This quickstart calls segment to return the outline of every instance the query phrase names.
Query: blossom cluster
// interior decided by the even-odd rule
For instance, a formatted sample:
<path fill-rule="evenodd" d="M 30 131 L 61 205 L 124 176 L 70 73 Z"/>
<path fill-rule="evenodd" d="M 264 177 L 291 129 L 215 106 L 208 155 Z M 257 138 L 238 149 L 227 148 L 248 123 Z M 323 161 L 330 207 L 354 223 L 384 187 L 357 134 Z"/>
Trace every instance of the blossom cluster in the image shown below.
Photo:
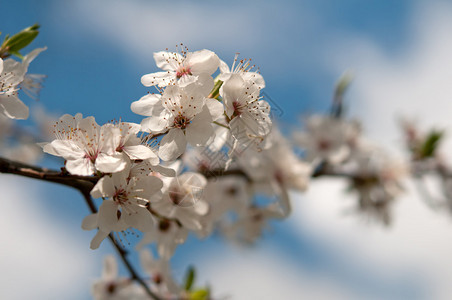
<path fill-rule="evenodd" d="M 143 117 L 140 124 L 122 121 L 98 124 L 93 116 L 84 117 L 80 114 L 62 116 L 52 124 L 52 140 L 39 144 L 45 153 L 64 159 L 63 175 L 92 184 L 90 195 L 100 206 L 83 219 L 81 226 L 86 230 L 97 230 L 89 246 L 96 250 L 107 237 L 126 247 L 130 234 L 136 238 L 135 248 L 140 252 L 143 269 L 149 275 L 146 283 L 151 292 L 164 299 L 208 299 L 211 293 L 206 289 L 195 290 L 176 282 L 171 274 L 170 261 L 179 245 L 184 243 L 191 233 L 202 239 L 219 232 L 232 241 L 246 245 L 254 243 L 263 235 L 271 220 L 288 218 L 292 209 L 291 193 L 305 191 L 313 178 L 324 176 L 340 177 L 349 182 L 349 191 L 358 197 L 352 210 L 388 225 L 391 221 L 391 207 L 403 190 L 403 180 L 410 172 L 419 178 L 434 170 L 441 175 L 445 195 L 452 200 L 452 175 L 435 150 L 441 135 L 437 130 L 422 135 L 411 122 L 403 122 L 408 148 L 412 156 L 411 163 L 396 159 L 364 137 L 360 123 L 344 117 L 340 101 L 335 101 L 333 114 L 308 116 L 289 139 L 272 122 L 270 104 L 261 96 L 266 82 L 249 60 L 235 58 L 230 67 L 212 51 L 204 49 L 192 53 L 182 46 L 177 52 L 163 51 L 154 53 L 155 65 L 162 70 L 141 76 L 141 84 L 153 90 L 131 104 L 131 111 Z M 29 64 L 44 48 L 38 48 L 18 61 L 8 58 L 0 59 L 0 138 L 1 154 L 17 160 L 33 160 L 37 159 L 36 148 L 30 148 L 30 140 L 25 148 L 16 148 L 5 143 L 13 133 L 11 120 L 28 118 L 28 107 L 17 97 L 20 90 L 32 96 L 40 89 L 42 76 L 26 74 Z M 95 299 L 149 299 L 149 293 L 129 278 L 119 278 L 116 263 L 112 257 L 107 257 L 102 278 L 94 283 L 92 291 Z M 149 244 L 155 246 L 156 259 L 149 251 Z M 258 201 L 262 194 L 271 201 Z M 345 90 L 343 83 L 338 90 Z"/>

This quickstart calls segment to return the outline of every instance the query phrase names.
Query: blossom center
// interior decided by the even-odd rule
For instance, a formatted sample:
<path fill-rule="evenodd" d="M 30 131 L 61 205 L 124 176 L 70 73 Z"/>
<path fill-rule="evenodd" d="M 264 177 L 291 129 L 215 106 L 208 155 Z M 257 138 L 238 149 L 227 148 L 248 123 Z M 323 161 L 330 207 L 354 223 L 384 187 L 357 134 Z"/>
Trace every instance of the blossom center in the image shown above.
<path fill-rule="evenodd" d="M 179 79 L 185 75 L 193 75 L 191 71 L 191 68 L 187 66 L 182 66 L 178 68 L 176 72 L 176 77 Z"/>
<path fill-rule="evenodd" d="M 236 117 L 241 115 L 242 113 L 243 107 L 238 101 L 235 101 L 232 103 L 233 107 L 233 117 Z"/>
<path fill-rule="evenodd" d="M 319 140 L 317 144 L 318 149 L 324 151 L 326 151 L 330 149 L 331 145 L 331 143 L 327 140 Z"/>
<path fill-rule="evenodd" d="M 169 192 L 169 197 L 172 202 L 174 205 L 178 205 L 182 202 L 183 198 L 182 194 L 177 190 L 174 190 Z"/>
<path fill-rule="evenodd" d="M 128 200 L 128 195 L 126 191 L 124 189 L 120 188 L 121 189 L 116 189 L 115 194 L 113 196 L 113 200 L 118 204 L 123 204 L 127 202 Z"/>
<path fill-rule="evenodd" d="M 190 119 L 183 115 L 177 115 L 174 119 L 174 127 L 182 129 L 185 129 L 190 122 Z"/>

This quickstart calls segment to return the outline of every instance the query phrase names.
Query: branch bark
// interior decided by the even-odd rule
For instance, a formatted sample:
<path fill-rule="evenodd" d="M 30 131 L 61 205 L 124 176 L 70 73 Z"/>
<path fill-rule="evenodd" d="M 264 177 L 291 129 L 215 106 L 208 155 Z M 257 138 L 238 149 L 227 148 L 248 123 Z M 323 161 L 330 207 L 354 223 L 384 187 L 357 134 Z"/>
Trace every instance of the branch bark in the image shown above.
<path fill-rule="evenodd" d="M 91 190 L 99 179 L 97 176 L 80 176 L 68 174 L 67 172 L 47 169 L 26 164 L 6 159 L 0 157 L 0 173 L 13 174 L 29 178 L 37 179 L 43 181 L 51 182 L 63 185 L 77 189 L 83 196 L 89 208 L 92 213 L 97 213 L 97 208 L 90 194 Z M 127 257 L 128 252 L 117 243 L 112 234 L 110 234 L 109 239 L 117 251 L 119 256 L 129 272 L 132 280 L 134 280 L 143 287 L 148 295 L 153 299 L 160 300 L 160 298 L 151 291 L 149 287 L 134 268 Z"/>

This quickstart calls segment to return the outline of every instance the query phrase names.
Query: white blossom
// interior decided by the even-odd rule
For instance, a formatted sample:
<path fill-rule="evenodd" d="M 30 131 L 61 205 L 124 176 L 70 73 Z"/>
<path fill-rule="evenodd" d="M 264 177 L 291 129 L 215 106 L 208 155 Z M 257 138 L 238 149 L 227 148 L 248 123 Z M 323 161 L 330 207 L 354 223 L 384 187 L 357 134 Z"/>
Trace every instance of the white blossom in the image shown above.
<path fill-rule="evenodd" d="M 0 113 L 5 115 L 10 118 L 15 119 L 28 119 L 29 111 L 28 107 L 18 98 L 19 85 L 23 82 L 30 63 L 38 54 L 47 48 L 37 48 L 23 58 L 22 62 L 19 62 L 10 58 L 3 60 L 0 57 Z"/>
<path fill-rule="evenodd" d="M 200 220 L 200 216 L 204 215 L 207 211 L 207 205 L 202 200 L 202 196 L 203 190 L 207 183 L 206 178 L 200 174 L 191 172 L 187 172 L 173 178 L 168 178 L 164 193 L 161 201 L 151 203 L 151 209 L 164 217 L 177 219 L 184 227 L 194 231 L 203 229 Z"/>
<path fill-rule="evenodd" d="M 176 86 L 168 86 L 161 98 L 161 102 L 153 105 L 161 105 L 163 109 L 154 109 L 151 111 L 159 113 L 143 120 L 142 127 L 144 131 L 157 132 L 167 132 L 160 142 L 159 157 L 166 161 L 173 160 L 179 157 L 185 150 L 187 143 L 193 146 L 205 146 L 214 136 L 214 131 L 212 122 L 219 118 L 224 111 L 223 105 L 216 100 L 207 98 L 196 90 L 196 83 L 183 88 Z"/>
<path fill-rule="evenodd" d="M 200 80 L 203 85 L 202 81 L 209 77 L 218 69 L 219 63 L 219 58 L 215 53 L 209 50 L 204 49 L 194 52 L 190 52 L 182 51 L 182 53 L 162 51 L 160 52 L 154 53 L 154 58 L 158 67 L 165 71 L 148 74 L 141 77 L 141 81 L 144 86 L 155 86 L 164 87 L 177 82 L 181 87 Z"/>
<path fill-rule="evenodd" d="M 250 82 L 244 81 L 240 75 L 236 74 L 232 74 L 228 80 L 224 83 L 220 89 L 220 94 L 224 101 L 225 109 L 226 114 L 230 120 L 229 125 L 231 129 L 231 134 L 242 143 L 246 143 L 256 138 L 261 140 L 270 133 L 272 123 L 269 116 L 270 110 L 270 105 L 265 101 L 260 99 L 259 93 L 260 89 Z"/>
<path fill-rule="evenodd" d="M 350 150 L 360 133 L 360 128 L 358 123 L 330 117 L 328 116 L 313 115 L 308 118 L 305 123 L 306 129 L 301 132 L 296 132 L 293 136 L 295 144 L 305 150 L 307 160 L 312 161 L 316 159 L 323 159 L 330 163 L 335 164 L 342 162 L 350 155 Z"/>
<path fill-rule="evenodd" d="M 122 277 L 118 277 L 118 268 L 116 260 L 112 255 L 109 255 L 104 258 L 102 277 L 94 282 L 92 286 L 92 295 L 95 300 L 117 300 L 136 299 L 134 300 L 143 299 L 148 299 L 142 288 L 133 283 L 129 278 Z"/>
<path fill-rule="evenodd" d="M 69 173 L 77 175 L 92 175 L 96 170 L 107 173 L 119 172 L 125 168 L 127 164 L 124 160 L 122 153 L 116 152 L 116 146 L 114 141 L 121 138 L 120 129 L 113 126 L 99 126 L 95 121 L 94 117 L 88 117 L 83 119 L 81 113 L 73 116 L 67 114 L 62 116 L 58 122 L 54 125 L 54 133 L 57 139 L 51 142 L 43 145 L 44 152 L 57 156 L 61 156 L 67 161 L 65 166 Z"/>
<path fill-rule="evenodd" d="M 97 248 L 102 240 L 112 231 L 122 231 L 132 227 L 144 232 L 150 230 L 154 225 L 153 217 L 147 207 L 150 201 L 151 197 L 155 194 L 159 195 L 163 184 L 161 180 L 155 176 L 129 177 L 129 171 L 111 174 L 113 175 L 102 177 L 91 191 L 91 195 L 95 198 L 104 198 L 97 214 L 88 216 L 82 225 L 83 229 L 93 229 L 98 226 L 99 231 L 91 244 L 91 248 Z"/>
<path fill-rule="evenodd" d="M 257 88 L 261 89 L 265 88 L 265 83 L 264 79 L 262 75 L 256 72 L 252 71 L 255 66 L 250 64 L 251 60 L 242 59 L 238 60 L 238 54 L 236 54 L 231 69 L 224 61 L 220 60 L 220 64 L 219 68 L 221 73 L 217 80 L 225 82 L 230 78 L 232 74 L 237 74 L 241 76 L 244 81 L 250 82 L 256 86 Z"/>

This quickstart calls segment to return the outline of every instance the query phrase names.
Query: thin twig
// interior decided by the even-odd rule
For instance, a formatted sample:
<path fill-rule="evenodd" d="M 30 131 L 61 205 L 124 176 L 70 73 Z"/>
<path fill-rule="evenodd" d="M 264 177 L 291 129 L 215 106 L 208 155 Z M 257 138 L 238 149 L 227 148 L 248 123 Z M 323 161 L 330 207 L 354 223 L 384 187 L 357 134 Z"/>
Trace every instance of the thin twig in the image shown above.
<path fill-rule="evenodd" d="M 144 288 L 146 292 L 151 298 L 157 300 L 161 300 L 158 296 L 151 291 L 149 287 L 145 282 L 138 274 L 128 259 L 128 252 L 119 245 L 111 233 L 107 236 L 113 245 L 122 261 L 128 270 L 130 274 L 131 279 L 136 281 L 138 283 Z M 86 202 L 92 213 L 97 213 L 97 209 L 90 194 L 88 193 L 81 192 Z"/>
<path fill-rule="evenodd" d="M 0 157 L 0 173 L 13 174 L 25 177 L 32 178 L 44 181 L 56 183 L 77 189 L 83 196 L 91 212 L 96 213 L 97 209 L 91 197 L 90 192 L 100 177 L 94 176 L 83 176 L 71 175 L 62 171 L 51 170 L 26 164 L 6 159 Z M 109 238 L 129 272 L 132 280 L 134 280 L 141 285 L 152 299 L 159 300 L 161 299 L 153 293 L 143 279 L 137 273 L 127 257 L 127 251 L 125 250 L 117 243 L 112 234 L 110 233 Z"/>

